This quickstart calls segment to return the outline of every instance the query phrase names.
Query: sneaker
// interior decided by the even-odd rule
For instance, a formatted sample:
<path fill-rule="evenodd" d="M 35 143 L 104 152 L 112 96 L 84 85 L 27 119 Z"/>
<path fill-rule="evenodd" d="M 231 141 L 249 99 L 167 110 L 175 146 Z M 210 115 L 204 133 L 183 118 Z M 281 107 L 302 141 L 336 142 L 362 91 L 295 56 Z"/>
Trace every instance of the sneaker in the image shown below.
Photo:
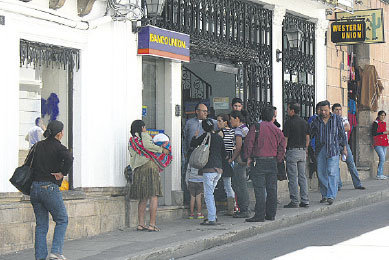
<path fill-rule="evenodd" d="M 204 215 L 200 212 L 201 213 L 197 213 L 197 219 L 204 219 Z"/>
<path fill-rule="evenodd" d="M 247 211 L 243 212 L 236 212 L 233 216 L 233 218 L 250 218 L 250 213 Z"/>
<path fill-rule="evenodd" d="M 248 222 L 264 222 L 265 220 L 264 218 L 260 218 L 255 216 L 254 217 L 248 218 L 244 221 Z"/>
<path fill-rule="evenodd" d="M 302 202 L 299 204 L 299 208 L 300 207 L 308 208 L 309 207 L 309 203 L 306 203 Z"/>
<path fill-rule="evenodd" d="M 63 255 L 54 253 L 50 253 L 49 260 L 67 260 L 67 258 Z"/>
<path fill-rule="evenodd" d="M 376 178 L 378 180 L 384 180 L 388 179 L 388 177 L 384 175 L 377 175 Z"/>
<path fill-rule="evenodd" d="M 300 206 L 298 204 L 294 204 L 293 202 L 288 203 L 290 204 L 284 205 L 284 208 L 297 208 Z"/>
<path fill-rule="evenodd" d="M 329 198 L 328 197 L 327 202 L 330 206 L 331 205 L 333 204 L 334 200 L 335 199 Z"/>
<path fill-rule="evenodd" d="M 188 218 L 189 219 L 194 219 L 194 214 L 190 214 Z"/>
<path fill-rule="evenodd" d="M 320 203 L 324 203 L 327 202 L 327 198 L 323 197 L 320 201 Z"/>

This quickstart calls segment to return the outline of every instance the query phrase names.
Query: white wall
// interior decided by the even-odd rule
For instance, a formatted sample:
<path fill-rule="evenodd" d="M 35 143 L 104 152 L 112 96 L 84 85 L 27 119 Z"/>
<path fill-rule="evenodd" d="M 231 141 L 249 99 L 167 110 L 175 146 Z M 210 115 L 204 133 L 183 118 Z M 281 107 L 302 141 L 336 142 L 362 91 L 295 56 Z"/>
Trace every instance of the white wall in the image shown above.
<path fill-rule="evenodd" d="M 129 136 L 130 125 L 132 121 L 141 117 L 141 102 L 142 98 L 141 87 L 141 60 L 137 58 L 135 36 L 130 32 L 131 24 L 117 22 L 108 24 L 89 32 L 87 46 L 81 57 L 82 62 L 81 89 L 78 90 L 80 98 L 73 106 L 81 108 L 80 114 L 81 144 L 81 151 L 79 159 L 81 164 L 81 175 L 75 177 L 75 186 L 90 187 L 123 186 L 124 182 L 123 170 L 128 160 L 127 143 Z"/>
<path fill-rule="evenodd" d="M 6 26 L 0 26 L 0 54 L 1 58 L 0 65 L 2 75 L 0 79 L 0 85 L 3 86 L 0 105 L 0 111 L 4 111 L 2 117 L 5 127 L 0 129 L 0 134 L 8 138 L 1 138 L 0 145 L 0 180 L 0 192 L 16 191 L 8 181 L 17 165 L 18 154 L 19 110 L 19 40 L 23 39 L 61 46 L 79 49 L 81 54 L 81 69 L 74 74 L 74 119 L 73 151 L 75 159 L 73 170 L 75 187 L 96 187 L 125 186 L 123 171 L 128 162 L 127 144 L 129 136 L 130 125 L 132 121 L 141 117 L 141 58 L 136 55 L 137 44 L 135 35 L 131 31 L 131 23 L 117 22 L 111 22 L 90 30 L 81 30 L 38 19 L 17 14 L 2 8 L 12 6 L 0 2 L 0 14 L 5 16 Z M 78 19 L 74 6 L 65 6 L 57 13 Z M 38 6 L 49 2 L 36 0 L 29 3 Z M 98 11 L 94 10 L 93 15 L 97 17 Z M 30 5 L 19 2 L 25 7 Z M 96 7 L 103 8 L 97 2 Z M 73 3 L 77 1 L 66 1 Z"/>

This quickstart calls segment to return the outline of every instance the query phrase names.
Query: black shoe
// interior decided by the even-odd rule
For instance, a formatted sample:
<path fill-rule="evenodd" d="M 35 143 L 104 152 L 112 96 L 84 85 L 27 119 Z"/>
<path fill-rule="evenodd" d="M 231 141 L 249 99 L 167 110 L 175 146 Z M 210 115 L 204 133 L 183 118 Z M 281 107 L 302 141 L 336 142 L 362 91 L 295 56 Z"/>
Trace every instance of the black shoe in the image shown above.
<path fill-rule="evenodd" d="M 360 187 L 356 187 L 355 189 L 365 190 L 366 188 L 362 186 L 358 186 Z"/>
<path fill-rule="evenodd" d="M 250 213 L 247 211 L 243 211 L 245 212 L 238 212 L 233 215 L 233 218 L 248 218 L 250 217 Z"/>
<path fill-rule="evenodd" d="M 248 222 L 262 222 L 266 221 L 262 218 L 261 218 L 254 216 L 254 217 L 246 219 L 245 221 Z"/>
<path fill-rule="evenodd" d="M 265 219 L 270 221 L 274 221 L 275 219 L 275 217 L 265 216 Z"/>
<path fill-rule="evenodd" d="M 331 205 L 333 204 L 334 200 L 335 199 L 329 198 L 328 197 L 327 202 L 330 206 Z"/>
<path fill-rule="evenodd" d="M 299 207 L 309 208 L 307 207 L 309 207 L 309 203 L 305 203 L 301 202 L 299 205 Z"/>
<path fill-rule="evenodd" d="M 291 202 L 289 204 L 285 205 L 284 204 L 284 208 L 298 208 L 298 205 Z"/>
<path fill-rule="evenodd" d="M 326 199 L 325 197 L 321 199 L 320 202 L 320 203 L 324 203 L 327 202 L 327 197 Z"/>

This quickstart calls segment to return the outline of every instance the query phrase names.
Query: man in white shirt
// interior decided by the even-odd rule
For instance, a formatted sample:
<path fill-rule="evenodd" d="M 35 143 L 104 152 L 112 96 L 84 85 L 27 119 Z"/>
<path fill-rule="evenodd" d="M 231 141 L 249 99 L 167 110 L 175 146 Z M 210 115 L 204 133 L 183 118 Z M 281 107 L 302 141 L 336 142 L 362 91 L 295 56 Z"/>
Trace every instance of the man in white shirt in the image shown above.
<path fill-rule="evenodd" d="M 363 190 L 366 188 L 362 186 L 359 176 L 353 157 L 348 141 L 346 144 L 347 152 L 346 163 L 349 171 L 352 178 L 353 184 L 355 189 L 359 189 Z M 350 125 L 348 120 L 346 117 L 342 117 L 342 107 L 339 103 L 335 103 L 332 107 L 332 111 L 335 115 L 336 114 L 342 118 L 343 124 L 346 132 L 346 136 L 347 138 L 347 133 L 350 129 Z M 339 170 L 338 181 L 338 189 L 342 188 L 342 183 L 340 177 L 340 172 Z"/>
<path fill-rule="evenodd" d="M 29 146 L 30 148 L 36 143 L 43 139 L 43 134 L 45 129 L 46 129 L 44 125 L 43 124 L 42 119 L 39 117 L 38 116 L 35 120 L 35 125 L 29 129 L 28 133 L 26 136 L 25 140 L 29 142 Z"/>

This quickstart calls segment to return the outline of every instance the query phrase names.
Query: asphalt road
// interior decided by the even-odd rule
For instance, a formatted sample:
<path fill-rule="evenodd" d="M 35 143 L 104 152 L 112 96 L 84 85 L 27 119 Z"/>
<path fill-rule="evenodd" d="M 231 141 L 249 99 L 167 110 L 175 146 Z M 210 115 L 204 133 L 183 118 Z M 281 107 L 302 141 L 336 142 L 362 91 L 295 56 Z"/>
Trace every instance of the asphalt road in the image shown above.
<path fill-rule="evenodd" d="M 249 239 L 218 247 L 190 256 L 181 259 L 221 260 L 250 259 L 272 259 L 278 257 L 285 259 L 303 259 L 300 257 L 293 257 L 293 252 L 300 250 L 310 250 L 309 259 L 319 259 L 323 252 L 327 252 L 331 251 L 334 258 L 328 259 L 336 259 L 336 256 L 340 256 L 340 251 L 335 250 L 335 245 L 362 235 L 368 232 L 375 231 L 370 235 L 369 240 L 371 252 L 378 252 L 374 247 L 379 248 L 380 252 L 378 256 L 364 257 L 359 252 L 367 252 L 367 244 L 347 248 L 349 257 L 341 259 L 389 259 L 389 228 L 380 229 L 389 226 L 389 202 L 383 202 L 375 204 L 311 221 L 291 227 L 253 237 Z M 386 235 L 376 235 L 378 229 L 385 230 Z M 317 248 L 323 251 L 311 250 Z"/>

